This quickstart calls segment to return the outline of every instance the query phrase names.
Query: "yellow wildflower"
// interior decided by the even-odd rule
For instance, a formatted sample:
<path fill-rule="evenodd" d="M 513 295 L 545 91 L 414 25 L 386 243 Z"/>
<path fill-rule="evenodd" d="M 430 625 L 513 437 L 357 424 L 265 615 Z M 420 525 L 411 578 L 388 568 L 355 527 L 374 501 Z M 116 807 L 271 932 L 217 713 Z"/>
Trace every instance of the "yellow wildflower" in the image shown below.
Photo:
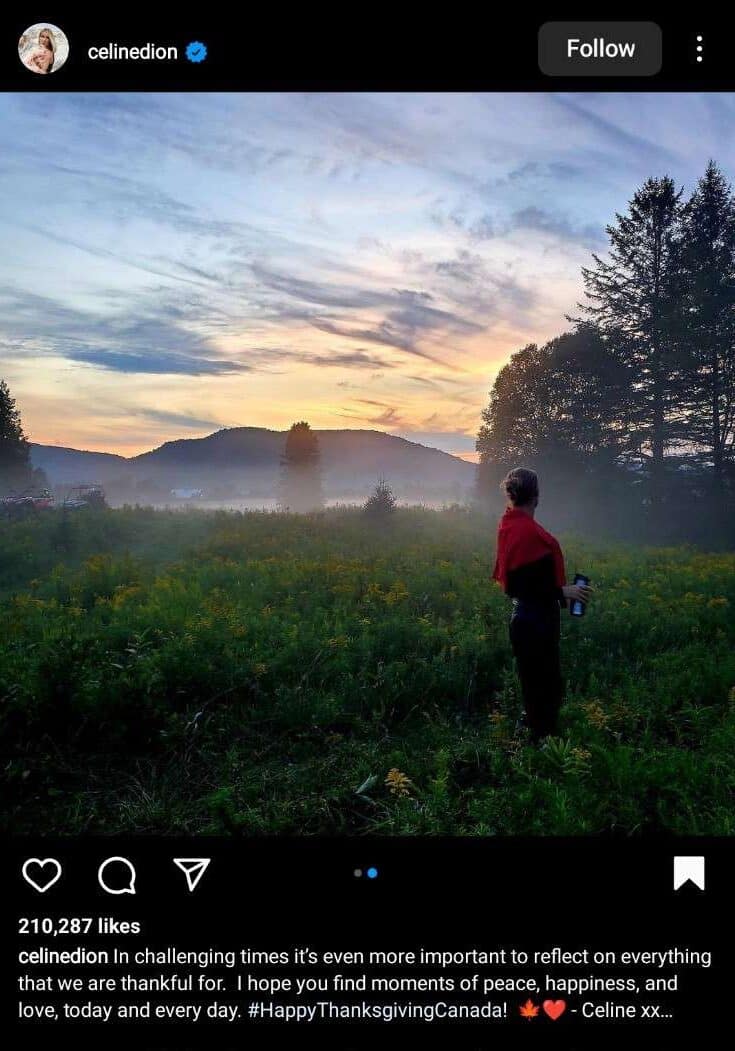
<path fill-rule="evenodd" d="M 408 598 L 409 594 L 406 584 L 399 580 L 392 584 L 387 594 L 382 597 L 387 605 L 393 605 Z"/>
<path fill-rule="evenodd" d="M 597 729 L 605 729 L 609 720 L 607 713 L 603 709 L 599 701 L 594 700 L 583 704 L 582 707 L 586 713 L 589 723 Z"/>
<path fill-rule="evenodd" d="M 575 747 L 570 750 L 572 755 L 578 763 L 583 764 L 587 763 L 591 757 L 591 752 L 587 749 L 579 747 Z"/>
<path fill-rule="evenodd" d="M 349 637 L 341 634 L 330 638 L 327 641 L 327 645 L 331 648 L 337 649 L 346 647 L 350 641 Z"/>
<path fill-rule="evenodd" d="M 413 786 L 409 778 L 403 773 L 396 768 L 392 768 L 388 773 L 385 779 L 385 783 L 392 795 L 400 798 L 410 796 L 410 790 Z"/>

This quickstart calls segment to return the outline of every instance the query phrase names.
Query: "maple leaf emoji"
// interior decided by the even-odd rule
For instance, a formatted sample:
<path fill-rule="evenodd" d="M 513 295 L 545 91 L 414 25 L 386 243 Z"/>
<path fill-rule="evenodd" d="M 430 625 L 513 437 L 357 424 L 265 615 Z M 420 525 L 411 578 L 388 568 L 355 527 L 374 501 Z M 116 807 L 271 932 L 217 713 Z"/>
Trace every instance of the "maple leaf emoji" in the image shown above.
<path fill-rule="evenodd" d="M 539 1007 L 533 1003 L 533 1001 L 529 998 L 525 1004 L 519 1006 L 519 1012 L 521 1016 L 529 1020 L 538 1016 L 539 1012 Z"/>

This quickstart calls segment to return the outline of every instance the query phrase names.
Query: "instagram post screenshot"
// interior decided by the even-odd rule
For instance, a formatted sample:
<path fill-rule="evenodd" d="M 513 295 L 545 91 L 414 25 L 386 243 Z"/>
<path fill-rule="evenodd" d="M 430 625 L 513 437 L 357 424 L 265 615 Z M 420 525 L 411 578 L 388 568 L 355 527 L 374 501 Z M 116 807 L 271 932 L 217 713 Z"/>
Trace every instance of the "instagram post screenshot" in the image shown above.
<path fill-rule="evenodd" d="M 258 11 L 75 14 L 52 8 L 4 10 L 0 33 L 0 1045 L 14 1051 L 33 1045 L 178 1051 L 199 1048 L 508 1048 L 687 1047 L 726 1026 L 731 992 L 735 814 L 735 80 L 724 22 L 658 10 L 565 11 L 440 15 Z"/>

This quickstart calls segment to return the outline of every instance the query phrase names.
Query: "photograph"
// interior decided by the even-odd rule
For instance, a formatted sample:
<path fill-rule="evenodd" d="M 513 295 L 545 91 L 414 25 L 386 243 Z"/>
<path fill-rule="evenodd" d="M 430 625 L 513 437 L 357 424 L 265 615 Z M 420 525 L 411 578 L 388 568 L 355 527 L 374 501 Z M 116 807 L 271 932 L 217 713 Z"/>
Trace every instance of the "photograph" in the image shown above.
<path fill-rule="evenodd" d="M 0 829 L 13 835 L 557 837 L 731 836 L 735 826 L 735 96 L 716 92 L 100 92 L 52 90 L 0 96 L 0 219 L 5 247 L 0 276 Z M 57 72 L 69 53 L 62 30 L 42 22 L 23 33 L 18 54 L 33 73 Z"/>
<path fill-rule="evenodd" d="M 32 72 L 39 74 L 48 74 L 59 71 L 66 62 L 70 51 L 67 37 L 59 27 L 51 24 L 40 23 L 32 26 L 25 30 L 18 41 L 18 54 L 23 65 Z"/>

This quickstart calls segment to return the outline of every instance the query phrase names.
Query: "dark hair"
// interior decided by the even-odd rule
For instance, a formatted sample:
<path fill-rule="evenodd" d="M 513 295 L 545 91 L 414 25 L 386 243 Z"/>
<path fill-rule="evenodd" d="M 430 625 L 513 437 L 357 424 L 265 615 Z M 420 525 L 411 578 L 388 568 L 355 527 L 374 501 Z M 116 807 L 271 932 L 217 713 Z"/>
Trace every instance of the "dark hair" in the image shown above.
<path fill-rule="evenodd" d="M 511 469 L 501 484 L 501 488 L 506 494 L 511 503 L 515 506 L 525 506 L 538 497 L 539 493 L 538 477 L 532 469 L 522 468 Z"/>

